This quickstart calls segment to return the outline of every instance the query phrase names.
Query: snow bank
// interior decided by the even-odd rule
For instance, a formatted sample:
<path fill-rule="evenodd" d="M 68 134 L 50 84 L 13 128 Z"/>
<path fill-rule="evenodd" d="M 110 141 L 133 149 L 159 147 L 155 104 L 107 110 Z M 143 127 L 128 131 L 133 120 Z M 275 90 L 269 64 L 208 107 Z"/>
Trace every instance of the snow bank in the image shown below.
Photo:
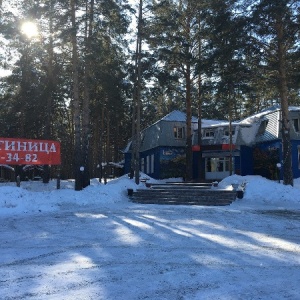
<path fill-rule="evenodd" d="M 16 187 L 15 183 L 0 183 L 0 216 L 18 214 L 48 212 L 64 209 L 72 209 L 75 207 L 94 206 L 98 208 L 105 207 L 120 207 L 123 205 L 135 205 L 129 201 L 127 189 L 145 188 L 145 183 L 141 182 L 138 186 L 127 175 L 110 181 L 106 185 L 93 178 L 91 185 L 81 191 L 74 191 L 74 181 L 61 181 L 61 189 L 57 190 L 55 180 L 46 185 L 41 182 L 21 182 L 21 187 Z M 300 180 L 295 180 L 295 187 L 287 186 L 264 178 L 260 176 L 242 176 L 234 175 L 226 178 L 219 183 L 219 188 L 228 189 L 232 189 L 232 183 L 246 184 L 246 187 L 243 199 L 235 201 L 232 205 L 242 208 L 245 206 L 252 209 L 257 209 L 263 206 L 269 208 L 273 207 L 289 209 L 300 209 Z M 142 173 L 141 178 L 150 183 L 155 183 L 181 181 L 180 177 L 161 181 L 156 180 Z"/>
<path fill-rule="evenodd" d="M 296 179 L 294 182 L 294 187 L 284 185 L 275 181 L 272 181 L 260 176 L 245 176 L 233 175 L 226 178 L 219 183 L 220 188 L 230 189 L 232 183 L 245 184 L 245 191 L 243 199 L 243 202 L 249 204 L 253 205 L 254 208 L 263 205 L 273 205 L 285 208 L 292 208 L 290 207 L 300 208 L 300 179 Z"/>

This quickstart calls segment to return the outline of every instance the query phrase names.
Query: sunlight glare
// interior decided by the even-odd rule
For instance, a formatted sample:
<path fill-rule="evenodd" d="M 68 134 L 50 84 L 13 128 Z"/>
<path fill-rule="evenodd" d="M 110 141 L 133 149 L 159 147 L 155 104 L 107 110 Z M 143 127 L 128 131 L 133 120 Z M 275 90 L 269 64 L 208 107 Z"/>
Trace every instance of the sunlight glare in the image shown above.
<path fill-rule="evenodd" d="M 21 32 L 27 36 L 27 37 L 31 39 L 32 38 L 38 36 L 38 34 L 39 34 L 37 25 L 35 23 L 28 21 L 26 22 L 24 22 L 21 27 Z"/>

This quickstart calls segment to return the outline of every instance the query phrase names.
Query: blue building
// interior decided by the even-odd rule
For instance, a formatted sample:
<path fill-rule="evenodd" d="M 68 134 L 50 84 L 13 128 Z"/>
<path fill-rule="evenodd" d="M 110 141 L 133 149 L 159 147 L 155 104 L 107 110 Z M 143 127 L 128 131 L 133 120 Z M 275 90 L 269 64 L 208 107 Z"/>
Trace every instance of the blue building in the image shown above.
<path fill-rule="evenodd" d="M 278 179 L 277 163 L 283 163 L 281 135 L 281 111 L 279 106 L 274 106 L 259 113 L 237 122 L 231 122 L 216 120 L 202 120 L 202 137 L 200 147 L 197 139 L 198 122 L 197 118 L 192 118 L 194 162 L 193 167 L 193 177 L 197 180 L 201 168 L 207 180 L 220 180 L 232 174 L 249 175 L 261 175 L 267 178 Z M 174 111 L 157 122 L 145 129 L 141 134 L 140 165 L 141 171 L 156 179 L 176 177 L 184 177 L 185 171 L 186 125 L 186 115 L 179 111 Z M 294 178 L 300 177 L 300 107 L 289 107 L 290 130 L 292 150 L 292 161 Z M 124 152 L 125 158 L 125 172 L 130 172 L 131 148 L 131 142 L 129 142 Z M 198 161 L 201 152 L 202 164 L 199 168 Z"/>
<path fill-rule="evenodd" d="M 185 167 L 186 123 L 186 116 L 183 112 L 177 111 L 173 111 L 141 132 L 140 164 L 140 170 L 152 177 L 158 179 L 174 177 L 184 177 Z M 126 174 L 130 172 L 131 155 L 132 151 L 131 147 L 132 145 L 131 140 L 124 151 L 125 159 L 124 169 Z M 192 130 L 197 130 L 197 118 L 192 118 Z"/>

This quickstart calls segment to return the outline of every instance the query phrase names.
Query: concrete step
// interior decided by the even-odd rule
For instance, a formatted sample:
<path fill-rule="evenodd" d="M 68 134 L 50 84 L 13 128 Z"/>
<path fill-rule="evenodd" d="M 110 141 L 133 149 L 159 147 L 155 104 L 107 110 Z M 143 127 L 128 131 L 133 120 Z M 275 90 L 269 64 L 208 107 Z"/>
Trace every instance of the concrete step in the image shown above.
<path fill-rule="evenodd" d="M 138 197 L 143 198 L 172 198 L 189 199 L 187 200 L 194 199 L 214 199 L 212 200 L 221 198 L 224 199 L 235 200 L 236 194 L 235 192 L 221 191 L 211 191 L 205 190 L 201 191 L 187 190 L 174 191 L 160 190 L 138 190 L 133 194 L 137 199 Z"/>
<path fill-rule="evenodd" d="M 185 186 L 169 185 L 159 186 L 161 185 L 154 185 L 156 186 L 151 186 L 151 189 L 156 189 L 154 190 L 161 189 L 171 190 L 175 189 L 177 190 L 186 189 L 197 189 L 195 190 L 211 189 L 211 186 L 191 186 L 193 187 Z"/>
<path fill-rule="evenodd" d="M 133 198 L 131 201 L 135 203 L 144 204 L 150 204 L 169 205 L 188 205 L 207 206 L 226 206 L 231 204 L 233 202 L 231 201 L 205 201 L 207 202 L 199 201 L 183 201 L 176 199 L 154 199 L 141 201 L 141 199 L 137 199 Z"/>
<path fill-rule="evenodd" d="M 179 188 L 179 189 L 184 187 L 187 188 L 193 187 L 198 188 L 205 189 L 210 189 L 212 185 L 211 183 L 167 183 L 163 184 L 149 184 L 153 189 L 166 188 Z"/>
<path fill-rule="evenodd" d="M 197 186 L 190 186 L 185 184 L 176 186 L 174 185 L 173 189 L 168 186 L 162 185 L 156 185 L 155 188 L 141 189 L 136 190 L 131 197 L 131 201 L 138 203 L 149 204 L 166 204 L 189 205 L 194 205 L 217 206 L 230 205 L 236 198 L 236 192 L 234 191 L 206 188 L 200 188 Z"/>

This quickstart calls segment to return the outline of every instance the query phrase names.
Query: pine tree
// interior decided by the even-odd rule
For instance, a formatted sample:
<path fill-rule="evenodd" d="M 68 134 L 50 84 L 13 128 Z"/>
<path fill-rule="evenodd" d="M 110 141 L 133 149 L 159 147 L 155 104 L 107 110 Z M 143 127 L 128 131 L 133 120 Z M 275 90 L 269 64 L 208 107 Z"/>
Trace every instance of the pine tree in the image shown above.
<path fill-rule="evenodd" d="M 208 51 L 208 62 L 211 67 L 210 76 L 214 78 L 214 91 L 217 97 L 215 99 L 217 109 L 228 119 L 232 118 L 237 119 L 241 116 L 237 108 L 237 95 L 240 89 L 246 84 L 246 80 L 248 73 L 248 69 L 244 59 L 247 47 L 246 20 L 242 14 L 236 12 L 237 8 L 237 1 L 228 0 L 226 1 L 214 1 L 211 7 L 211 12 L 207 19 L 207 28 L 210 32 L 210 37 L 208 41 L 209 46 Z"/>
<path fill-rule="evenodd" d="M 290 135 L 289 104 L 289 85 L 290 81 L 287 74 L 293 74 L 292 64 L 290 60 L 297 50 L 297 46 L 299 33 L 299 10 L 300 6 L 298 1 L 282 0 L 274 1 L 266 0 L 262 0 L 252 6 L 253 28 L 256 43 L 260 46 L 261 52 L 265 54 L 263 57 L 264 61 L 270 71 L 268 77 L 277 85 L 278 95 L 281 105 L 282 121 L 281 119 L 283 154 L 283 176 L 284 184 L 293 185 L 292 159 Z"/>
<path fill-rule="evenodd" d="M 198 19 L 199 12 L 202 8 L 202 4 L 197 1 L 168 1 L 156 3 L 153 7 L 153 20 L 148 27 L 148 41 L 158 62 L 157 64 L 160 69 L 163 69 L 160 75 L 161 81 L 168 84 L 169 89 L 171 81 L 176 82 L 174 94 L 183 92 L 183 96 L 185 100 L 186 124 L 186 173 L 185 177 L 188 181 L 192 179 L 192 134 L 191 123 L 193 107 L 195 107 L 197 102 L 197 94 L 194 85 L 197 78 L 197 64 L 199 61 L 199 37 L 200 31 Z"/>
<path fill-rule="evenodd" d="M 11 62 L 12 75 L 1 80 L 1 95 L 0 100 L 2 105 L 1 116 L 2 131 L 5 136 L 36 138 L 51 138 L 60 140 L 62 147 L 62 176 L 73 177 L 76 170 L 85 163 L 85 170 L 92 169 L 101 161 L 98 150 L 106 148 L 116 159 L 121 157 L 118 151 L 131 133 L 126 133 L 120 139 L 120 125 L 112 126 L 115 122 L 114 114 L 122 125 L 128 120 L 125 98 L 127 96 L 123 90 L 128 89 L 124 83 L 126 74 L 126 41 L 122 38 L 128 29 L 128 16 L 126 12 L 129 8 L 125 1 L 97 1 L 95 6 L 96 17 L 85 7 L 91 7 L 91 1 L 76 0 L 71 4 L 82 11 L 86 10 L 86 14 L 76 15 L 72 25 L 70 18 L 70 1 L 61 0 L 19 1 L 12 0 L 9 5 L 16 6 L 16 11 L 22 10 L 22 14 L 9 14 L 9 8 L 5 4 L 1 24 L 1 32 L 9 42 L 9 50 L 15 51 L 20 54 L 16 63 Z M 35 20 L 42 33 L 38 39 L 28 42 L 20 33 L 19 25 L 22 21 L 31 17 Z M 103 117 L 105 126 L 103 131 L 111 136 L 104 139 L 103 145 L 99 145 L 99 125 L 101 118 L 103 105 L 108 112 Z M 77 67 L 72 68 L 72 41 L 77 51 Z M 78 168 L 74 166 L 74 157 L 77 153 L 79 158 Z M 72 77 L 76 71 L 79 79 Z M 6 55 L 6 64 L 10 56 Z M 77 183 L 81 181 L 78 175 Z M 75 150 L 79 144 L 79 151 Z"/>

